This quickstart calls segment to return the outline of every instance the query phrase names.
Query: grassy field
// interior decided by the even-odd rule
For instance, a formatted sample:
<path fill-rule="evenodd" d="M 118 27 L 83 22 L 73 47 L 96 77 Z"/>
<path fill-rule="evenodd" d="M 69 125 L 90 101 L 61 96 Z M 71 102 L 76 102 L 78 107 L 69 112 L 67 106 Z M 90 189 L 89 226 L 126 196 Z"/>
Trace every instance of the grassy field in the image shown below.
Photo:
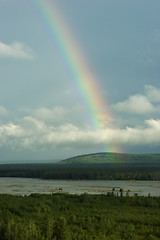
<path fill-rule="evenodd" d="M 132 154 L 114 153 L 97 153 L 93 154 L 90 154 L 77 156 L 69 158 L 60 162 L 62 164 L 72 164 L 70 165 L 77 164 L 98 164 L 96 165 L 103 164 L 126 164 L 139 165 L 141 164 L 146 166 L 150 166 L 159 165 L 160 167 L 160 154 Z"/>

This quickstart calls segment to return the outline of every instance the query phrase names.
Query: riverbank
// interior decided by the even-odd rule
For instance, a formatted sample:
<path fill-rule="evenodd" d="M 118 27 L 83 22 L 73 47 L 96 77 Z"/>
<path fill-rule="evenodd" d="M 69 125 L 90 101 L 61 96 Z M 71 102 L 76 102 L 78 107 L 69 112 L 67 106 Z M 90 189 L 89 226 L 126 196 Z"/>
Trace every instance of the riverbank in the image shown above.
<path fill-rule="evenodd" d="M 63 193 L 76 194 L 81 194 L 85 193 L 94 194 L 106 194 L 113 191 L 115 195 L 120 195 L 120 189 L 123 189 L 124 195 L 128 194 L 131 196 L 137 194 L 140 196 L 149 196 L 147 195 L 156 196 L 160 196 L 160 181 L 139 181 L 123 180 L 119 181 L 115 180 L 46 180 L 31 178 L 9 178 L 0 178 L 0 193 L 12 194 L 17 195 L 29 195 L 33 193 L 49 194 L 59 192 Z"/>

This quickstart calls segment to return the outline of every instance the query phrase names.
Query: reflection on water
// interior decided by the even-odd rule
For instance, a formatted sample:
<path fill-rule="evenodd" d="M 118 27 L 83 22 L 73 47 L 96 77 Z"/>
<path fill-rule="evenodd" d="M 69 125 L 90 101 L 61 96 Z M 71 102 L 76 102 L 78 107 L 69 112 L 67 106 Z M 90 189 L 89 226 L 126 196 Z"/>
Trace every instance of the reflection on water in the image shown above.
<path fill-rule="evenodd" d="M 66 192 L 72 194 L 80 194 L 85 193 L 98 194 L 111 192 L 114 188 L 115 194 L 119 194 L 120 187 L 124 190 L 124 195 L 129 189 L 131 195 L 137 194 L 140 195 L 148 196 L 149 193 L 152 196 L 160 196 L 160 181 L 128 181 L 96 180 L 82 180 L 78 181 L 58 180 L 46 180 L 26 178 L 0 178 L 0 193 L 14 194 L 23 195 L 28 195 L 32 193 L 44 193 L 48 194 L 58 192 Z"/>

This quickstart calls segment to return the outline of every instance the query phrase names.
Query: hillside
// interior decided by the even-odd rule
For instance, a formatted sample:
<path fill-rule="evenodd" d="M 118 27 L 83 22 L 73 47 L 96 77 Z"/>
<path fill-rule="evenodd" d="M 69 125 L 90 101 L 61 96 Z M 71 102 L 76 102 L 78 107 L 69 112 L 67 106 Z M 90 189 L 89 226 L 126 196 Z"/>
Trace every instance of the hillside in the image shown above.
<path fill-rule="evenodd" d="M 33 178 L 50 179 L 73 180 L 156 180 L 160 181 L 160 154 L 133 154 L 111 153 L 97 153 L 93 154 L 90 154 L 78 156 L 66 159 L 56 163 L 50 164 L 45 163 L 43 164 L 0 164 L 0 177 L 16 177 Z"/>
<path fill-rule="evenodd" d="M 158 166 L 160 165 L 160 154 L 134 154 L 114 153 L 109 153 L 103 152 L 105 153 L 97 153 L 82 155 L 73 157 L 60 161 L 59 163 L 67 165 L 78 165 L 85 164 L 90 165 L 95 164 L 99 165 L 100 164 L 120 164 L 124 165 L 123 164 L 141 165 Z"/>

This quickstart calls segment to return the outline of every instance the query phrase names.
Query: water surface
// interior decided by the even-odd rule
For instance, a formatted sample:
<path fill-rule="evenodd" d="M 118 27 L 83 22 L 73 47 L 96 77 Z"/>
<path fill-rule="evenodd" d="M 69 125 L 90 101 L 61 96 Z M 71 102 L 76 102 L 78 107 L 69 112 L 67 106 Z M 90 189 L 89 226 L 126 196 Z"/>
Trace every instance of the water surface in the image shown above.
<path fill-rule="evenodd" d="M 141 196 L 148 196 L 149 193 L 152 196 L 160 196 L 160 181 L 129 181 L 123 180 L 119 181 L 115 180 L 74 180 L 76 181 L 70 180 L 47 180 L 27 178 L 6 178 L 2 177 L 0 180 L 0 193 L 14 194 L 23 195 L 29 195 L 32 193 L 39 193 L 43 194 L 44 193 L 49 194 L 59 192 L 74 194 L 84 194 L 82 193 L 100 194 L 110 192 L 112 192 L 113 187 L 115 190 L 115 194 L 119 194 L 120 187 L 124 190 L 124 196 L 129 189 L 131 195 L 137 194 Z"/>

